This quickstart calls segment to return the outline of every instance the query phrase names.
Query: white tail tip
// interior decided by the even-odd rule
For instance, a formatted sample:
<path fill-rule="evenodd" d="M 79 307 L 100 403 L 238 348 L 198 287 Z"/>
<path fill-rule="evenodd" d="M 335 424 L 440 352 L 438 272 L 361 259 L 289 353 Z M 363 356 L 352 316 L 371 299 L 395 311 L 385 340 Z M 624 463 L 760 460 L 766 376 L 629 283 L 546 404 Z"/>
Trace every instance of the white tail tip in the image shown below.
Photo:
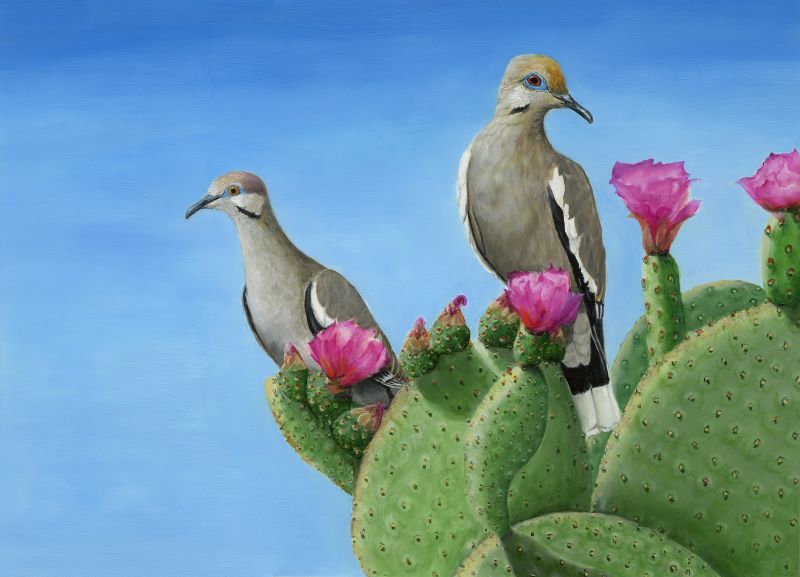
<path fill-rule="evenodd" d="M 613 389 L 611 383 L 598 387 L 591 388 L 592 397 L 595 411 L 596 423 L 600 431 L 611 431 L 620 419 L 620 411 L 617 403 L 615 399 Z"/>
<path fill-rule="evenodd" d="M 573 400 L 577 414 L 581 423 L 584 434 L 588 437 L 600 432 L 597 426 L 597 420 L 596 411 L 591 390 L 573 395 Z"/>

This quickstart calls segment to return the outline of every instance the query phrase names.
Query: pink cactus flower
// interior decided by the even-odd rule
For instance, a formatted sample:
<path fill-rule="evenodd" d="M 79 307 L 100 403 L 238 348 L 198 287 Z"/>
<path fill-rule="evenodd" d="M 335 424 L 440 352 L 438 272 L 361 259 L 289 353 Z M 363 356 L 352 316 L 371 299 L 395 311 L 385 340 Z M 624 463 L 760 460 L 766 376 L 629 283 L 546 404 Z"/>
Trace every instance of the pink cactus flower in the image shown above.
<path fill-rule="evenodd" d="M 418 317 L 409 333 L 403 346 L 403 350 L 415 353 L 419 353 L 428 350 L 430 347 L 430 335 L 425 326 L 425 321 L 423 317 Z"/>
<path fill-rule="evenodd" d="M 467 298 L 463 295 L 459 295 L 446 305 L 446 306 L 442 313 L 438 317 L 436 322 L 444 327 L 457 326 L 464 326 L 466 322 L 461 308 L 467 305 Z"/>
<path fill-rule="evenodd" d="M 388 354 L 382 342 L 377 336 L 375 330 L 362 328 L 354 320 L 339 322 L 335 322 L 318 334 L 309 344 L 310 354 L 313 359 L 322 369 L 328 377 L 331 388 L 338 391 L 362 381 L 374 374 L 384 367 L 388 359 Z"/>
<path fill-rule="evenodd" d="M 509 302 L 519 315 L 524 326 L 531 332 L 557 334 L 562 327 L 571 323 L 576 319 L 582 296 L 571 292 L 569 275 L 562 269 L 551 267 L 542 273 L 528 272 L 515 272 L 510 274 L 506 292 Z"/>
<path fill-rule="evenodd" d="M 740 179 L 738 183 L 742 186 L 752 199 L 765 209 L 772 212 L 778 212 L 800 209 L 800 152 L 796 148 L 789 153 L 771 154 L 753 176 Z"/>
<path fill-rule="evenodd" d="M 649 159 L 638 163 L 632 164 L 617 162 L 613 168 L 610 183 L 615 186 L 617 195 L 622 198 L 632 217 L 638 221 L 642 230 L 644 250 L 649 254 L 662 254 L 668 252 L 682 224 L 699 210 L 700 200 L 689 200 L 689 188 L 692 181 L 685 170 L 683 162 L 659 163 Z"/>

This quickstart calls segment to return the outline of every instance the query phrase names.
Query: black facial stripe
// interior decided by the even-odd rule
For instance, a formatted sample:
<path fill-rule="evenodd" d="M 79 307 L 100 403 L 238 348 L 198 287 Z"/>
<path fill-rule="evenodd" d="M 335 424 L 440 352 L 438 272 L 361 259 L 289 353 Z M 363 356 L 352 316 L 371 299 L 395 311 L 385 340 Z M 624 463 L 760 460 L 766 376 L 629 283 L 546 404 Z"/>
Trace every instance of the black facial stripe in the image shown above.
<path fill-rule="evenodd" d="M 257 219 L 261 216 L 257 214 L 256 214 L 241 207 L 237 206 L 237 209 L 243 214 L 251 218 Z"/>
<path fill-rule="evenodd" d="M 526 105 L 512 109 L 509 114 L 515 114 L 520 113 L 525 111 L 529 108 L 530 104 L 526 104 Z"/>

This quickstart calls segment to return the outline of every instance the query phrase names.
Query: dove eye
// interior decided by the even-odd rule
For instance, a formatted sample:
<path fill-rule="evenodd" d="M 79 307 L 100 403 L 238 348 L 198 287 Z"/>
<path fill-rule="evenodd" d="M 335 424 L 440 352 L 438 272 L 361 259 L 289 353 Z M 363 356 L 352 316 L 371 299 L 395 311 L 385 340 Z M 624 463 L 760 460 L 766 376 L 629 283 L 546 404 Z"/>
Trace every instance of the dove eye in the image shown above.
<path fill-rule="evenodd" d="M 537 74 L 531 74 L 525 77 L 523 81 L 526 87 L 533 89 L 539 89 L 544 85 L 542 78 Z"/>
<path fill-rule="evenodd" d="M 235 185 L 231 185 L 228 189 L 230 196 L 235 196 L 239 194 L 240 193 L 240 189 L 239 187 Z"/>

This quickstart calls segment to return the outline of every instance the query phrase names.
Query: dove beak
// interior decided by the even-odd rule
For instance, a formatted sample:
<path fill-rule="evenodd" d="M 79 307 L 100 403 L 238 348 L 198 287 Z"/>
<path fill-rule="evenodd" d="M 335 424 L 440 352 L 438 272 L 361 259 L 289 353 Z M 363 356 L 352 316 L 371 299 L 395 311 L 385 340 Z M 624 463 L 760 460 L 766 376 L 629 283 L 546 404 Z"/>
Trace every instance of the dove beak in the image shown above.
<path fill-rule="evenodd" d="M 185 218 L 188 219 L 194 214 L 200 210 L 207 207 L 210 204 L 223 196 L 221 194 L 213 195 L 208 194 L 191 206 L 189 208 L 186 213 Z"/>
<path fill-rule="evenodd" d="M 587 109 L 582 106 L 569 94 L 554 94 L 555 97 L 562 102 L 564 106 L 574 111 L 582 117 L 589 123 L 593 123 L 593 116 Z"/>

